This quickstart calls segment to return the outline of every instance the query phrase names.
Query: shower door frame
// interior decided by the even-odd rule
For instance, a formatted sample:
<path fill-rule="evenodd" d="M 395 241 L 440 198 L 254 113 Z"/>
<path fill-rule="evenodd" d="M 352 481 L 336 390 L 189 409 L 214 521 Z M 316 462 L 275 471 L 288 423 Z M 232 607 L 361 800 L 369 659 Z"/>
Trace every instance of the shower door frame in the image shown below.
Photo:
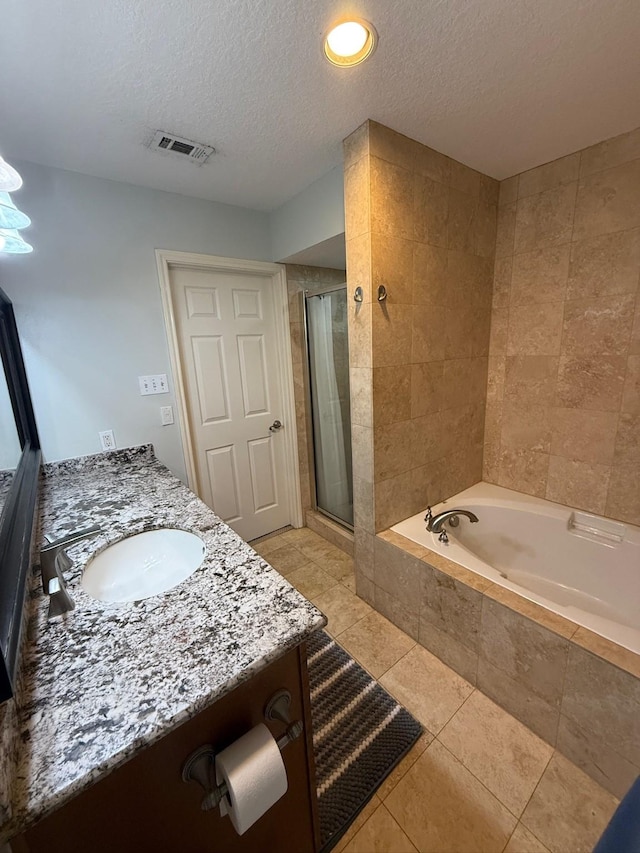
<path fill-rule="evenodd" d="M 303 301 L 303 336 L 304 356 L 303 360 L 304 372 L 306 423 L 307 434 L 311 440 L 308 444 L 309 466 L 309 479 L 312 502 L 312 509 L 320 513 L 349 531 L 354 533 L 354 525 L 347 522 L 319 506 L 317 499 L 316 465 L 315 442 L 316 438 L 313 417 L 313 401 L 311 383 L 309 337 L 307 299 L 313 297 L 343 290 L 348 294 L 346 282 L 317 289 L 306 288 L 301 293 Z M 353 490 L 353 473 L 351 479 L 351 485 Z M 350 375 L 349 378 L 349 396 L 350 394 Z"/>

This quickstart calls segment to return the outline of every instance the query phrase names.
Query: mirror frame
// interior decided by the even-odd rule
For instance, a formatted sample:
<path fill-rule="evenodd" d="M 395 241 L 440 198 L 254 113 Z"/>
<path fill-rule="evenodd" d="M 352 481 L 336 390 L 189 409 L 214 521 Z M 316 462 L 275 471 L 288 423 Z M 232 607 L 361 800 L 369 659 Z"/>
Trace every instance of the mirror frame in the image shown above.
<path fill-rule="evenodd" d="M 22 452 L 0 516 L 0 704 L 13 696 L 19 655 L 26 581 L 30 563 L 31 543 L 34 528 L 41 455 L 40 445 L 12 303 L 0 288 L 0 353 Z"/>

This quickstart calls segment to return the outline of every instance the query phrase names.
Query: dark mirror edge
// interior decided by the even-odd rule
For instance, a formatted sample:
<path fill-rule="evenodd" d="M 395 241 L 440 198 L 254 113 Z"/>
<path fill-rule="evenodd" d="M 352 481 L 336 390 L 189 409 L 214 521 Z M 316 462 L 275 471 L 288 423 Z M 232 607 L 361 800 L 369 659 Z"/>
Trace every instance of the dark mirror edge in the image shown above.
<path fill-rule="evenodd" d="M 39 440 L 12 305 L 5 293 L 0 288 L 0 348 L 10 397 L 23 450 L 0 517 L 0 703 L 13 697 L 18 666 L 26 582 L 30 564 L 32 535 L 34 529 L 41 456 Z"/>

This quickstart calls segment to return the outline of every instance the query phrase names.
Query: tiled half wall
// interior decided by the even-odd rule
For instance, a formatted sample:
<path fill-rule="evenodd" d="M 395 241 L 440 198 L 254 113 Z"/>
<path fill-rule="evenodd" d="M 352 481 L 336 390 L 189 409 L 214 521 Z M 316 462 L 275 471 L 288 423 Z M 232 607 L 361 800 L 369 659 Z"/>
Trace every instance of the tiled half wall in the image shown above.
<path fill-rule="evenodd" d="M 640 153 L 640 128 L 501 182 L 500 190 L 489 360 L 484 465 L 484 480 L 634 524 L 640 522 Z"/>

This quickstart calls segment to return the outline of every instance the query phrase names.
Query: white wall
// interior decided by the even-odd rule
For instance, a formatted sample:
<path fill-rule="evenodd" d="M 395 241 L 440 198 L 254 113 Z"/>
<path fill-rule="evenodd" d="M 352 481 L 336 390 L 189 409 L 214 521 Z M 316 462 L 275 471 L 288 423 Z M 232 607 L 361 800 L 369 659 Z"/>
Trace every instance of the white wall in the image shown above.
<path fill-rule="evenodd" d="M 272 256 L 277 261 L 294 260 L 294 262 L 303 262 L 293 257 L 307 249 L 344 233 L 345 228 L 344 209 L 343 167 L 340 165 L 319 179 L 271 214 Z"/>
<path fill-rule="evenodd" d="M 169 395 L 140 397 L 137 375 L 171 373 L 164 325 L 154 249 L 161 248 L 259 260 L 272 260 L 268 214 L 167 193 L 23 162 L 15 164 L 23 176 L 24 186 L 14 197 L 19 207 L 31 216 L 34 225 L 24 235 L 34 246 L 34 253 L 26 256 L 0 255 L 0 285 L 13 301 L 45 459 L 51 461 L 100 451 L 99 431 L 113 428 L 119 448 L 152 441 L 159 458 L 177 475 L 186 479 L 172 381 Z M 176 425 L 160 426 L 160 405 L 174 405 Z"/>

